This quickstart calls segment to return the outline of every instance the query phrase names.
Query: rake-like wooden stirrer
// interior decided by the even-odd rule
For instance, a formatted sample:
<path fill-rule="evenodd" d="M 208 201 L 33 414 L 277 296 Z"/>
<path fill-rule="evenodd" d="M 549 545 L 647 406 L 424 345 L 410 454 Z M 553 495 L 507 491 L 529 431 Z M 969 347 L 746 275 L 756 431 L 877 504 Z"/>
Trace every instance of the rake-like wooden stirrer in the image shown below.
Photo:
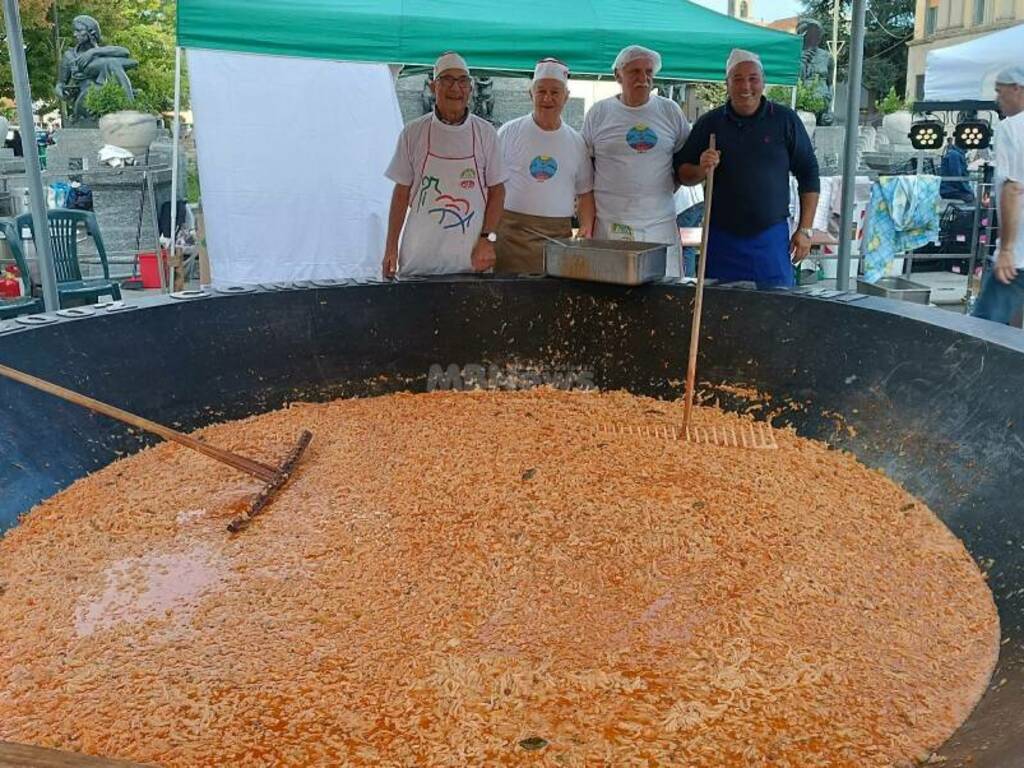
<path fill-rule="evenodd" d="M 712 206 L 715 168 L 713 166 L 708 172 L 705 189 L 705 208 L 702 223 L 702 242 L 699 260 L 686 379 L 684 414 L 681 436 L 687 442 L 723 446 L 776 449 L 778 445 L 770 424 L 747 424 L 740 426 L 738 431 L 733 427 L 711 428 L 691 427 L 691 419 L 695 390 L 696 369 L 699 346 L 703 297 Z M 716 137 L 712 132 L 709 142 L 709 150 L 716 150 Z"/>
<path fill-rule="evenodd" d="M 702 223 L 701 251 L 699 260 L 686 381 L 684 419 L 681 429 L 671 425 L 598 424 L 597 431 L 603 434 L 651 437 L 724 447 L 736 447 L 760 449 L 778 449 L 778 444 L 770 424 L 749 422 L 735 426 L 706 427 L 690 426 L 695 390 L 696 366 L 699 344 L 701 317 L 714 182 L 714 167 L 708 171 L 705 187 L 705 208 Z M 716 134 L 710 134 L 709 149 L 716 149 Z"/>
<path fill-rule="evenodd" d="M 285 485 L 313 436 L 308 430 L 303 430 L 296 444 L 281 465 L 276 467 L 215 447 L 173 429 L 39 378 L 4 365 L 0 365 L 0 375 L 151 433 L 189 448 L 263 481 L 266 485 L 252 500 L 244 513 L 233 519 L 226 528 L 233 533 L 241 530 L 268 505 L 277 491 Z"/>
<path fill-rule="evenodd" d="M 695 391 L 696 365 L 699 346 L 701 317 L 711 213 L 713 198 L 714 174 L 715 170 L 714 165 L 707 174 L 704 197 L 705 205 L 702 227 L 701 250 L 699 257 L 696 290 L 693 313 L 687 370 L 683 427 L 682 432 L 686 439 L 690 440 L 690 422 Z M 716 150 L 716 138 L 713 132 L 710 136 L 709 150 Z"/>
<path fill-rule="evenodd" d="M 629 436 L 679 441 L 716 446 L 758 449 L 777 449 L 778 445 L 772 426 L 764 422 L 745 422 L 739 425 L 703 426 L 690 426 L 685 433 L 674 425 L 630 424 L 619 423 L 598 425 L 597 432 L 603 435 Z"/>

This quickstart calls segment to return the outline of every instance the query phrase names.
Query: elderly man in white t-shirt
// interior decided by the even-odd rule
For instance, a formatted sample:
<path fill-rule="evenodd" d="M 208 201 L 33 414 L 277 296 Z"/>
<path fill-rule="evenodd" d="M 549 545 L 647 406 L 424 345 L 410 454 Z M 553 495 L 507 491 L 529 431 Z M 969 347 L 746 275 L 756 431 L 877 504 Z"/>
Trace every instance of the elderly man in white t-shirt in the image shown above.
<path fill-rule="evenodd" d="M 496 245 L 496 273 L 543 273 L 545 237 L 567 238 L 572 236 L 571 219 L 578 203 L 581 220 L 593 221 L 593 166 L 585 142 L 579 133 L 562 121 L 561 115 L 568 98 L 568 67 L 556 59 L 543 59 L 536 65 L 531 86 L 532 113 L 506 123 L 497 132 L 509 176 L 505 202 Z M 590 237 L 589 229 L 585 225 L 580 232 L 581 236 Z"/>
<path fill-rule="evenodd" d="M 682 257 L 673 196 L 676 186 L 672 164 L 673 153 L 682 147 L 691 129 L 678 104 L 669 99 L 651 94 L 654 77 L 662 66 L 659 53 L 640 46 L 629 46 L 618 54 L 613 68 L 616 79 L 621 84 L 621 95 L 597 102 L 584 118 L 583 135 L 594 157 L 596 218 L 593 228 L 595 238 L 665 243 L 669 246 L 666 276 L 677 278 L 682 275 Z"/>
<path fill-rule="evenodd" d="M 433 91 L 436 98 L 435 111 L 407 124 L 399 136 L 395 153 L 385 175 L 394 182 L 382 271 L 384 278 L 489 270 L 494 264 L 494 245 L 503 208 L 506 173 L 494 127 L 468 110 L 473 85 L 466 62 L 455 52 L 442 53 L 434 65 Z"/>
<path fill-rule="evenodd" d="M 994 187 L 998 203 L 999 223 L 999 237 L 992 272 L 986 276 L 981 293 L 973 311 L 974 316 L 1005 324 L 1009 324 L 1024 305 L 1024 65 L 1015 65 L 1002 70 L 996 77 L 997 102 L 1005 117 L 997 126 L 994 133 L 995 158 Z"/>

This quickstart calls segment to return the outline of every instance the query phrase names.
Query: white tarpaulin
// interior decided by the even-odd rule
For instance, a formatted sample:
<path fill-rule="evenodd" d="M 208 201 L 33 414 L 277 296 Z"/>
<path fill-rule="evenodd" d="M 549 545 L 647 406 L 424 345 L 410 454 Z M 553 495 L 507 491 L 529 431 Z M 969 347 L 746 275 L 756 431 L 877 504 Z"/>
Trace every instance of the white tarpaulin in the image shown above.
<path fill-rule="evenodd" d="M 208 249 L 214 285 L 375 276 L 380 274 L 392 184 L 383 176 L 403 124 L 389 66 L 197 50 L 188 51 L 192 106 Z"/>
<path fill-rule="evenodd" d="M 995 77 L 1000 70 L 1013 64 L 1019 64 L 1024 56 L 1024 23 L 985 35 L 961 44 L 930 51 L 927 55 L 924 85 L 924 101 L 994 100 Z"/>

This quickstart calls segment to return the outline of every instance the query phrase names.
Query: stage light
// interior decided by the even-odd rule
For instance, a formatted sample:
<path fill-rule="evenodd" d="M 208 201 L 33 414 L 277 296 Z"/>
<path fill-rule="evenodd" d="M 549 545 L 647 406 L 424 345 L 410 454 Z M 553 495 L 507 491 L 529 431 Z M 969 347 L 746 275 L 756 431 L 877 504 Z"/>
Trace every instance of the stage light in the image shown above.
<path fill-rule="evenodd" d="M 944 125 L 939 120 L 927 118 L 914 121 L 908 134 L 914 149 L 925 150 L 940 149 L 945 135 Z"/>
<path fill-rule="evenodd" d="M 962 150 L 983 149 L 990 145 L 992 136 L 992 128 L 987 120 L 974 119 L 962 121 L 957 124 L 954 133 L 954 144 Z"/>

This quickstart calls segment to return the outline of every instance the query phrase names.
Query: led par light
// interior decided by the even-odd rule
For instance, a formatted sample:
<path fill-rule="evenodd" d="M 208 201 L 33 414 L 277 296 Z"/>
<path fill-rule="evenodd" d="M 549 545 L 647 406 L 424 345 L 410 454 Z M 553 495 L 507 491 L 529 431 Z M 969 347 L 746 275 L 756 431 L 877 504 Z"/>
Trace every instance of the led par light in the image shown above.
<path fill-rule="evenodd" d="M 954 133 L 954 142 L 957 147 L 964 150 L 983 149 L 990 145 L 992 136 L 992 130 L 988 121 L 975 119 L 963 121 L 957 124 Z"/>
<path fill-rule="evenodd" d="M 931 150 L 940 149 L 945 135 L 944 125 L 938 119 L 921 119 L 913 122 L 908 135 L 915 150 Z"/>

